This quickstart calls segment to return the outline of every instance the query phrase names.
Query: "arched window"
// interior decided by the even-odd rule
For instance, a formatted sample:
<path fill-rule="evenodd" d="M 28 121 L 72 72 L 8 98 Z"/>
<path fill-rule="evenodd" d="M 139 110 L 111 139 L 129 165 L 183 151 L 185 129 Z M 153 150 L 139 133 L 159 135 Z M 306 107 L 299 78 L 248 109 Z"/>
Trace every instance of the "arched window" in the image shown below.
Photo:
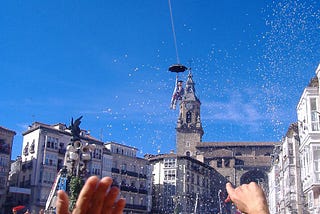
<path fill-rule="evenodd" d="M 190 157 L 191 153 L 190 155 L 190 151 L 187 151 L 186 154 L 186 156 Z"/>

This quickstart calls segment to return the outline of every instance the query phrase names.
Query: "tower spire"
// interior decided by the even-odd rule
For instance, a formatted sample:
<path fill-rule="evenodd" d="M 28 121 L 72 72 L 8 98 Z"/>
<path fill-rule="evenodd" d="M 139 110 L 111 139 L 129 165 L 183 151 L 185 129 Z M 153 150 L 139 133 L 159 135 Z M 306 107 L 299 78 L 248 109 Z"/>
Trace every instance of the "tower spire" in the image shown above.
<path fill-rule="evenodd" d="M 179 116 L 177 121 L 176 132 L 176 140 L 177 154 L 179 155 L 196 156 L 196 147 L 197 143 L 201 142 L 202 140 L 203 131 L 200 114 L 200 106 L 201 104 L 195 93 L 195 84 L 193 80 L 193 76 L 190 68 L 189 73 L 185 86 L 181 102 L 180 101 Z"/>

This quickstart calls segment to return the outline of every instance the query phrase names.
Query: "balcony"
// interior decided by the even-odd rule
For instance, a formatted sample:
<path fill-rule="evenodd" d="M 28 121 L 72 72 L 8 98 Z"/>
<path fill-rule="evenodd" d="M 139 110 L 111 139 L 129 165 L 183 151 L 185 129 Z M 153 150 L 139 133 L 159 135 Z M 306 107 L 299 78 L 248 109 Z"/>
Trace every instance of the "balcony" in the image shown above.
<path fill-rule="evenodd" d="M 143 174 L 140 173 L 139 176 L 139 178 L 142 178 L 147 179 L 147 175 Z"/>
<path fill-rule="evenodd" d="M 120 188 L 121 191 L 133 192 L 137 193 L 138 191 L 136 187 L 128 186 L 121 185 Z"/>
<path fill-rule="evenodd" d="M 139 188 L 138 193 L 143 194 L 148 194 L 148 191 L 145 189 L 140 189 Z"/>
<path fill-rule="evenodd" d="M 31 170 L 33 168 L 33 164 L 32 161 L 28 161 L 28 162 L 23 163 L 21 167 L 22 171 Z"/>
<path fill-rule="evenodd" d="M 19 187 L 22 188 L 30 188 L 31 186 L 31 181 L 29 180 L 25 180 L 27 181 L 21 182 L 20 183 Z"/>
<path fill-rule="evenodd" d="M 143 205 L 128 204 L 128 202 L 125 207 L 125 208 L 130 209 L 143 210 L 147 210 L 147 207 Z"/>
<path fill-rule="evenodd" d="M 125 174 L 129 175 L 127 176 L 138 177 L 139 174 L 136 172 L 131 171 L 127 171 L 127 173 Z"/>
<path fill-rule="evenodd" d="M 66 149 L 64 148 L 60 148 L 58 151 L 59 154 L 65 154 L 66 153 Z"/>
<path fill-rule="evenodd" d="M 118 168 L 112 168 L 111 171 L 113 173 L 118 173 L 119 175 L 120 171 Z"/>

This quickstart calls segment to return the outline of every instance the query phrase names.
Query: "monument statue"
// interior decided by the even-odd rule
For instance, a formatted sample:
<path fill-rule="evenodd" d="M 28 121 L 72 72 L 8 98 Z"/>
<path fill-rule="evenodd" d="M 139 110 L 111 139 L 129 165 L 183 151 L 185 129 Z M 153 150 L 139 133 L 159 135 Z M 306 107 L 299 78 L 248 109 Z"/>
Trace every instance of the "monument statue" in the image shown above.
<path fill-rule="evenodd" d="M 72 142 L 79 141 L 80 141 L 80 133 L 81 131 L 79 125 L 80 127 L 81 120 L 83 116 L 82 116 L 78 118 L 77 118 L 74 122 L 72 117 L 71 124 L 69 127 L 69 130 L 70 128 L 72 134 L 72 138 L 71 140 Z"/>

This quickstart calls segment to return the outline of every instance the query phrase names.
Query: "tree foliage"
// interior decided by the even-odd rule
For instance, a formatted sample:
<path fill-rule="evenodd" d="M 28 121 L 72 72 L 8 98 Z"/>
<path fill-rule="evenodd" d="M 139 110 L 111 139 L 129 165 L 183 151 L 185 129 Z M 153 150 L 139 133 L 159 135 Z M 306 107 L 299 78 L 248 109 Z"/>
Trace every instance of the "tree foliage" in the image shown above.
<path fill-rule="evenodd" d="M 70 199 L 69 210 L 71 211 L 75 208 L 76 202 L 82 187 L 83 187 L 84 182 L 83 181 L 80 177 L 76 176 L 72 176 L 70 180 L 69 187 L 69 195 Z"/>

